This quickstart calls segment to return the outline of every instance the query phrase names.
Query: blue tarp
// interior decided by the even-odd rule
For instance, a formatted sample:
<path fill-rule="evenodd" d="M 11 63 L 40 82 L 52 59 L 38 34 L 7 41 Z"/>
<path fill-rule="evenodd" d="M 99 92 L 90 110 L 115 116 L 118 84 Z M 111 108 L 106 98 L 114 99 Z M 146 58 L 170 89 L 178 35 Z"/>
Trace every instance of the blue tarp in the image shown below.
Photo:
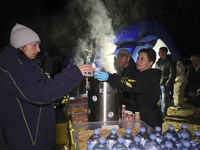
<path fill-rule="evenodd" d="M 128 49 L 132 55 L 133 58 L 136 62 L 137 55 L 139 50 L 145 47 L 145 48 L 149 48 L 149 47 L 153 48 L 157 42 L 158 39 L 162 40 L 168 48 L 174 59 L 178 59 L 179 55 L 178 49 L 175 43 L 167 31 L 159 24 L 155 22 L 151 21 L 143 21 L 138 23 L 137 23 L 124 28 L 117 32 L 116 35 L 115 43 L 117 46 L 117 48 L 114 53 L 115 55 L 120 50 L 118 49 L 124 48 Z"/>

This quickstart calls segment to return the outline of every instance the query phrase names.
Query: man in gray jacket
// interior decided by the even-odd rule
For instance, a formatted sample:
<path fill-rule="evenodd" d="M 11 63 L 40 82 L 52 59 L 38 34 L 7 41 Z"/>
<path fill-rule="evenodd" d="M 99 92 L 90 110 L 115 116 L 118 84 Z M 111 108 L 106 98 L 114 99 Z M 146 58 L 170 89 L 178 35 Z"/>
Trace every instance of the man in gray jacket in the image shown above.
<path fill-rule="evenodd" d="M 169 94 L 171 86 L 173 86 L 176 75 L 176 63 L 173 59 L 171 55 L 167 55 L 168 50 L 167 47 L 161 47 L 158 53 L 160 57 L 158 61 L 156 63 L 156 68 L 160 69 L 162 72 L 160 83 L 161 94 L 160 96 L 161 106 L 161 110 L 163 114 L 163 116 L 164 118 L 167 114 L 168 104 L 169 98 Z"/>

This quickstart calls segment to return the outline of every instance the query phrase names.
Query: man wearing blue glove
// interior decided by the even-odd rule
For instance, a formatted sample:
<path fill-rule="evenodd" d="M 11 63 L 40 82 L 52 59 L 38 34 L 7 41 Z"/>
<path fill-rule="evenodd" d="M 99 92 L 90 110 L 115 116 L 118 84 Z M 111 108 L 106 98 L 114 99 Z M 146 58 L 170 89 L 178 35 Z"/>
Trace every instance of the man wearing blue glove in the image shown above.
<path fill-rule="evenodd" d="M 132 75 L 138 71 L 136 68 L 136 64 L 131 56 L 130 52 L 127 49 L 123 48 L 119 50 L 117 54 L 117 61 L 119 68 L 119 73 L 121 76 L 122 77 L 127 77 L 134 76 Z M 126 109 L 129 110 L 131 110 L 131 105 L 134 104 L 133 95 L 133 94 L 128 92 L 124 92 L 120 91 L 121 93 L 121 103 L 122 105 L 126 105 Z"/>
<path fill-rule="evenodd" d="M 160 85 L 161 71 L 158 69 L 153 69 L 151 68 L 154 63 L 156 59 L 156 53 L 152 48 L 144 49 L 146 48 L 139 50 L 137 59 L 136 66 L 139 71 L 132 76 L 130 76 L 122 77 L 116 74 L 111 74 L 104 72 L 96 70 L 94 75 L 97 80 L 102 81 L 106 81 L 113 87 L 123 91 L 133 93 L 135 103 L 131 106 L 131 110 L 134 112 L 138 112 L 139 111 L 141 116 L 141 120 L 142 120 L 150 126 L 154 128 L 158 126 L 162 127 L 163 119 L 162 113 L 160 109 L 157 104 L 159 99 L 160 93 Z"/>

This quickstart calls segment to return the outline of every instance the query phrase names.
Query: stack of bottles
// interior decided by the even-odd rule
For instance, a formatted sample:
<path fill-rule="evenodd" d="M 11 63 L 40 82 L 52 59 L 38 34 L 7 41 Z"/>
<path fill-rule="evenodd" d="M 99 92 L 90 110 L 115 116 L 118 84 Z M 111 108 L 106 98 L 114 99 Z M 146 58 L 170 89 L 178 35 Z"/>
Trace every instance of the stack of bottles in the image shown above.
<path fill-rule="evenodd" d="M 118 137 L 116 129 L 112 129 L 110 134 L 105 138 L 101 137 L 99 129 L 95 129 L 93 135 L 89 137 L 88 144 L 88 150 L 103 150 L 101 149 L 108 150 L 160 150 L 170 150 L 174 149 L 179 150 L 200 150 L 200 131 L 195 131 L 193 136 L 192 133 L 187 129 L 187 125 L 183 124 L 181 129 L 179 129 L 176 133 L 174 126 L 170 125 L 167 131 L 165 131 L 162 135 L 161 128 L 161 127 L 156 126 L 154 131 L 150 134 L 147 132 L 145 127 L 140 127 L 140 131 L 134 136 L 132 135 L 131 130 L 132 129 L 126 129 L 126 133 L 121 137 Z"/>

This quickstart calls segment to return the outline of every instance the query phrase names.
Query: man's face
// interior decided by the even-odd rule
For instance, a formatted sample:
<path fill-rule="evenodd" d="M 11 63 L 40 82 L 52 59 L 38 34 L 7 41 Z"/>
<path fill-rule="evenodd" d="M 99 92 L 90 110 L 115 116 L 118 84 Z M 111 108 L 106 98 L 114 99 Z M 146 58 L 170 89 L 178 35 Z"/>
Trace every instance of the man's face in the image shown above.
<path fill-rule="evenodd" d="M 123 68 L 128 66 L 130 59 L 131 58 L 127 56 L 123 56 L 117 55 L 117 58 L 119 66 Z"/>
<path fill-rule="evenodd" d="M 21 49 L 19 50 L 23 51 L 26 56 L 30 59 L 35 59 L 36 55 L 37 57 L 38 52 L 40 52 L 39 44 L 41 43 L 38 42 L 34 42 L 32 43 L 31 43 L 25 46 L 19 48 Z"/>
<path fill-rule="evenodd" d="M 158 54 L 161 58 L 162 57 L 165 55 L 165 52 L 160 49 L 159 50 Z"/>

